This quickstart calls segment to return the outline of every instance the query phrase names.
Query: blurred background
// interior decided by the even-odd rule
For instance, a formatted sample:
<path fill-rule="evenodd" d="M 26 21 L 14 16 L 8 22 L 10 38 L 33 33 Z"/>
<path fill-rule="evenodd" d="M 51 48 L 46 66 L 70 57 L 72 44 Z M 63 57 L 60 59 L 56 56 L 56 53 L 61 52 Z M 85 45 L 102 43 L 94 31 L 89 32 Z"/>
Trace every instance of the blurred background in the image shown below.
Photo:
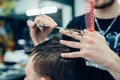
<path fill-rule="evenodd" d="M 59 26 L 66 27 L 66 26 L 71 19 L 76 16 L 82 15 L 84 13 L 84 9 L 83 4 L 84 6 L 84 0 L 0 0 L 0 80 L 23 80 L 25 75 L 24 70 L 25 65 L 27 61 L 29 55 L 29 51 L 33 46 L 33 44 L 30 37 L 29 32 L 28 25 L 27 27 L 26 21 L 29 19 L 33 20 L 35 16 L 42 14 L 46 14 L 50 16 L 57 22 Z M 55 33 L 56 33 L 56 31 L 52 32 Z"/>

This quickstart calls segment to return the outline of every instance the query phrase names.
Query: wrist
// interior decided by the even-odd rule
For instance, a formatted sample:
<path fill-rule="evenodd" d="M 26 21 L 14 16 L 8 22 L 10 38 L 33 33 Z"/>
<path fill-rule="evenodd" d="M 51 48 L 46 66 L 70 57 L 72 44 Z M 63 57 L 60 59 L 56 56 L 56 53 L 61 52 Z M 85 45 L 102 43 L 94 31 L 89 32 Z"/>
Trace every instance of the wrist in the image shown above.
<path fill-rule="evenodd" d="M 118 55 L 115 55 L 117 54 L 112 51 L 111 52 L 111 57 L 108 58 L 110 59 L 106 62 L 109 63 L 104 67 L 109 71 L 115 71 L 120 67 L 118 67 L 120 64 L 120 59 Z"/>
<path fill-rule="evenodd" d="M 114 80 L 120 80 L 120 66 L 119 68 L 120 64 L 120 60 L 119 56 L 118 56 L 115 54 L 116 55 L 112 58 L 110 59 L 114 59 L 110 62 L 110 65 L 106 68 L 111 75 L 116 79 Z"/>

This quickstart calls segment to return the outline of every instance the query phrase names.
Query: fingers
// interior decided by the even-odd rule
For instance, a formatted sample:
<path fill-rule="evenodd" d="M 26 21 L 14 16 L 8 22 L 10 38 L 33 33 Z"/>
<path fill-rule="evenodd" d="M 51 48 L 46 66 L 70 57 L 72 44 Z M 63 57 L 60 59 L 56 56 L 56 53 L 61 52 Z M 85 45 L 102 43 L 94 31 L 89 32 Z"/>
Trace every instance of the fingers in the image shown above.
<path fill-rule="evenodd" d="M 91 37 L 92 38 L 102 41 L 106 42 L 105 37 L 98 32 L 96 31 L 92 32 L 87 30 L 84 30 L 84 31 L 86 35 Z"/>
<path fill-rule="evenodd" d="M 83 58 L 87 60 L 92 60 L 90 59 L 91 57 L 91 53 L 90 55 L 89 51 L 85 50 L 79 50 L 81 51 L 73 52 L 65 53 L 61 53 L 60 56 L 64 58 Z"/>
<path fill-rule="evenodd" d="M 66 58 L 78 58 L 79 57 L 80 58 L 81 57 L 80 52 L 73 52 L 69 53 L 63 53 L 62 52 L 61 57 Z"/>
<path fill-rule="evenodd" d="M 35 24 L 38 24 L 47 26 L 51 28 L 53 28 L 57 27 L 57 23 L 51 18 L 49 16 L 43 15 L 39 15 L 41 16 L 37 16 L 34 21 Z"/>
<path fill-rule="evenodd" d="M 82 48 L 82 43 L 70 41 L 60 40 L 60 44 L 64 44 L 62 45 L 68 46 L 74 48 L 78 48 L 78 49 Z"/>
<path fill-rule="evenodd" d="M 27 24 L 30 30 L 30 33 L 34 34 L 38 29 L 35 25 L 35 23 L 33 21 L 29 20 L 28 19 Z"/>
<path fill-rule="evenodd" d="M 83 58 L 90 61 L 93 60 L 91 58 L 91 54 L 87 53 L 87 51 L 78 51 L 80 52 L 76 52 L 64 53 L 60 54 L 61 57 L 66 58 Z"/>
<path fill-rule="evenodd" d="M 28 19 L 27 24 L 29 27 L 33 27 L 35 25 L 34 22 L 33 23 L 30 19 L 29 21 Z"/>
<path fill-rule="evenodd" d="M 77 40 L 81 41 L 83 35 L 80 33 L 70 30 L 68 30 L 60 29 L 60 33 L 61 33 L 65 35 L 73 38 Z"/>
<path fill-rule="evenodd" d="M 30 30 L 30 33 L 34 34 L 34 32 L 36 32 L 37 27 L 35 27 L 35 25 L 33 21 L 29 20 L 28 19 L 27 24 Z"/>
<path fill-rule="evenodd" d="M 85 29 L 84 31 L 86 34 L 86 35 L 94 37 L 101 36 L 101 34 L 96 31 L 92 32 L 88 30 Z"/>
<path fill-rule="evenodd" d="M 35 30 L 33 31 L 37 30 L 36 31 L 38 30 L 42 32 L 46 32 L 47 30 L 48 33 L 52 31 L 53 29 L 53 28 L 57 27 L 57 23 L 51 18 L 45 15 L 39 15 L 41 16 L 37 16 L 34 20 L 34 22 L 30 20 L 27 21 L 27 25 L 29 26 L 30 30 L 31 31 Z M 48 26 L 43 28 L 43 27 L 36 26 L 39 25 Z"/>

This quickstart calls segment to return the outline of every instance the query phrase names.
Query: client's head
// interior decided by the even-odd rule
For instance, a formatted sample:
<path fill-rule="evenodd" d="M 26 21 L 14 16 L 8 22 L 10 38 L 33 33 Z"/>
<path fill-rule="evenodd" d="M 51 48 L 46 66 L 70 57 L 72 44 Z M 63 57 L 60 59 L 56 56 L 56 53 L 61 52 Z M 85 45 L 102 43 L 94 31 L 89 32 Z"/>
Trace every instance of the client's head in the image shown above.
<path fill-rule="evenodd" d="M 59 55 L 62 53 L 77 51 L 77 49 L 73 49 L 62 45 L 58 43 L 60 42 L 59 41 L 58 37 L 53 37 L 53 38 L 35 47 L 31 54 L 25 69 L 26 75 L 26 76 L 25 80 L 83 80 L 84 76 L 85 64 L 84 60 L 80 58 L 68 59 L 63 58 Z"/>

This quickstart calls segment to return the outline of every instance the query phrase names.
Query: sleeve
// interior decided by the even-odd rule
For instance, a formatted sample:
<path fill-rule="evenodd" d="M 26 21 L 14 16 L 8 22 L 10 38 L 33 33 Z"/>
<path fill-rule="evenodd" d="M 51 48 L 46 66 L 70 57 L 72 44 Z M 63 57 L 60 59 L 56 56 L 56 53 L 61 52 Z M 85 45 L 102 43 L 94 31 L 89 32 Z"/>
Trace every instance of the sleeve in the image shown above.
<path fill-rule="evenodd" d="M 85 25 L 84 15 L 81 15 L 81 16 L 73 18 L 69 23 L 67 26 L 67 28 L 72 29 L 84 29 Z M 62 39 L 72 41 L 78 41 L 70 37 L 64 35 L 63 34 Z"/>
<path fill-rule="evenodd" d="M 85 20 L 84 15 L 83 15 L 76 17 L 71 20 L 67 26 L 67 28 L 74 29 L 84 29 L 85 27 Z"/>

